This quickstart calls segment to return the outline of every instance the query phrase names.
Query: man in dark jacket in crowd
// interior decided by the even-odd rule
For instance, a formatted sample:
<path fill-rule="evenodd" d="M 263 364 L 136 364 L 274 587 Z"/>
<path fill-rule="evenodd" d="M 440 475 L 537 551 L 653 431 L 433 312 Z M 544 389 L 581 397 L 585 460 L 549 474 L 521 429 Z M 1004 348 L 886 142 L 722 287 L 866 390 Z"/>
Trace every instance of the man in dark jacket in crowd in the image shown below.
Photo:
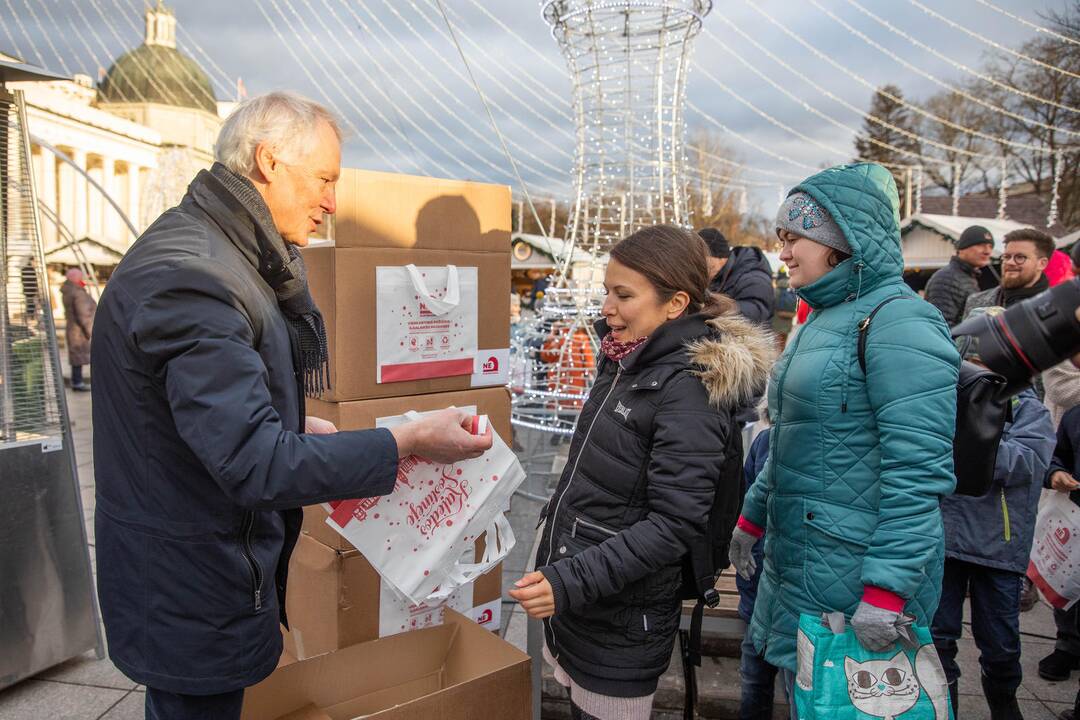
<path fill-rule="evenodd" d="M 711 280 L 710 291 L 724 294 L 736 301 L 740 313 L 750 321 L 763 325 L 769 324 L 772 320 L 775 297 L 771 268 L 763 252 L 757 247 L 731 247 L 722 233 L 714 228 L 705 228 L 698 231 L 708 247 L 709 253 L 707 260 Z"/>
<path fill-rule="evenodd" d="M 1004 235 L 1004 250 L 1001 257 L 1001 286 L 970 295 L 967 300 L 964 314 L 965 318 L 974 308 L 993 306 L 1010 307 L 1014 304 L 1035 296 L 1049 289 L 1049 281 L 1044 272 L 1055 249 L 1053 238 L 1044 232 L 1031 228 L 1021 228 Z"/>
<path fill-rule="evenodd" d="M 967 228 L 956 243 L 957 252 L 950 260 L 948 265 L 934 273 L 927 284 L 925 296 L 926 300 L 937 307 L 950 327 L 959 323 L 965 316 L 965 304 L 969 296 L 979 290 L 978 280 L 982 269 L 990 263 L 993 247 L 993 237 L 989 230 L 982 226 L 974 225 Z"/>
<path fill-rule="evenodd" d="M 195 177 L 180 205 L 164 213 L 131 248 L 113 275 L 99 307 L 92 353 L 98 590 L 111 659 L 131 679 L 146 686 L 146 718 L 239 718 L 244 688 L 268 676 L 279 662 L 288 562 L 303 520 L 300 506 L 336 499 L 384 495 L 394 488 L 399 457 L 414 453 L 443 463 L 480 455 L 491 443 L 490 436 L 474 437 L 462 427 L 468 418 L 452 409 L 391 430 L 338 432 L 330 422 L 305 416 L 304 392 L 319 393 L 328 372 L 324 320 L 311 299 L 299 248 L 335 206 L 334 191 L 340 168 L 340 131 L 328 110 L 292 93 L 274 93 L 245 102 L 225 121 L 215 146 L 216 164 Z"/>

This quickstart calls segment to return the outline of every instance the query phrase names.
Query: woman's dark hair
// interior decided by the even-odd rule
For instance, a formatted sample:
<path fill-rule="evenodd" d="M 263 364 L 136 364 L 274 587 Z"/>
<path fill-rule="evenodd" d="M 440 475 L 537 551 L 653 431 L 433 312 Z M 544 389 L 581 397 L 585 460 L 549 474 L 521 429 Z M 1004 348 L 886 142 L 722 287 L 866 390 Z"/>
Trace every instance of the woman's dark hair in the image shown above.
<path fill-rule="evenodd" d="M 653 286 L 662 302 L 668 302 L 679 290 L 684 292 L 691 298 L 686 313 L 692 314 L 701 312 L 711 316 L 721 315 L 734 310 L 735 306 L 731 298 L 708 291 L 709 278 L 706 260 L 707 250 L 705 242 L 697 234 L 672 225 L 657 225 L 641 229 L 622 240 L 610 252 L 611 258 L 646 277 Z"/>
<path fill-rule="evenodd" d="M 828 255 L 827 262 L 830 268 L 834 268 L 846 260 L 852 258 L 852 255 L 833 248 Z"/>

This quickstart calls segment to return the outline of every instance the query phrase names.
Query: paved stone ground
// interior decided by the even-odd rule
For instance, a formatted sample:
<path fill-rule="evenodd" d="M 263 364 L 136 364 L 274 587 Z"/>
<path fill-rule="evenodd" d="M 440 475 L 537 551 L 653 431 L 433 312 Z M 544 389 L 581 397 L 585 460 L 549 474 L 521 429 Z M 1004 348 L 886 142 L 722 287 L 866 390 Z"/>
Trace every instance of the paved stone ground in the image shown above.
<path fill-rule="evenodd" d="M 0 720 L 135 720 L 143 717 L 144 690 L 122 675 L 107 658 L 98 660 L 90 652 L 0 692 Z M 1025 679 L 1019 695 L 1026 720 L 1050 720 L 1072 703 L 1078 688 L 1076 680 L 1051 684 L 1037 677 L 1036 667 L 1038 660 L 1052 650 L 1054 630 L 1050 609 L 1041 604 L 1022 618 Z M 90 394 L 67 392 L 76 449 L 80 487 L 93 559 L 94 472 L 91 447 L 92 435 Z M 556 479 L 554 474 L 565 461 L 567 444 L 552 445 L 549 436 L 533 433 L 520 433 L 517 451 L 531 476 L 522 489 L 534 495 L 546 496 Z M 535 535 L 535 524 L 541 503 L 519 496 L 514 501 L 511 520 L 519 542 L 504 565 L 506 585 L 519 577 L 527 567 Z M 961 645 L 961 663 L 966 673 L 961 681 L 961 712 L 965 720 L 981 720 L 989 717 L 979 684 L 978 653 L 969 637 Z M 724 686 L 728 693 L 739 683 L 734 663 L 717 663 L 715 677 L 701 679 L 702 686 Z M 504 602 L 504 628 L 516 619 L 515 625 L 524 626 L 512 603 Z M 508 638 L 524 647 L 524 634 L 511 631 Z"/>

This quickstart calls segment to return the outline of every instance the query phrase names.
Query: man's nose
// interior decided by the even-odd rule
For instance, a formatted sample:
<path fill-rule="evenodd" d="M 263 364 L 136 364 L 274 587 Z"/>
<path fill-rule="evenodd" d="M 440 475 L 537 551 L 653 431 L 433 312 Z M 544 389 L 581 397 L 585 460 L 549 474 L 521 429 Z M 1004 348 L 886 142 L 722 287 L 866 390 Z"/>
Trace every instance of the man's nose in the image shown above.
<path fill-rule="evenodd" d="M 336 194 L 335 189 L 331 186 L 323 195 L 320 205 L 321 209 L 327 214 L 331 215 L 336 212 Z"/>

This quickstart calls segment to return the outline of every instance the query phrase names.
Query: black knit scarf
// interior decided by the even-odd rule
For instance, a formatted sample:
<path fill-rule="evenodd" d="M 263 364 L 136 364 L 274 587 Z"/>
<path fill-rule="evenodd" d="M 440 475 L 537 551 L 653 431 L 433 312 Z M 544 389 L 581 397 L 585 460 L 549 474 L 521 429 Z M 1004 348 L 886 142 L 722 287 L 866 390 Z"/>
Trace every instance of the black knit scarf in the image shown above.
<path fill-rule="evenodd" d="M 1044 272 L 1032 286 L 1027 287 L 1007 289 L 1001 286 L 996 294 L 999 305 L 1007 308 L 1019 302 L 1026 300 L 1039 294 L 1049 289 L 1050 285 L 1047 277 Z"/>
<path fill-rule="evenodd" d="M 258 272 L 275 292 L 281 312 L 295 331 L 299 340 L 299 357 L 305 394 L 316 396 L 330 388 L 326 332 L 323 317 L 315 305 L 308 288 L 306 270 L 301 254 L 295 246 L 285 241 L 277 230 L 269 209 L 261 196 L 250 180 L 231 171 L 220 163 L 214 163 L 208 174 L 211 181 L 205 184 L 234 212 L 244 212 L 252 222 L 259 253 Z"/>

